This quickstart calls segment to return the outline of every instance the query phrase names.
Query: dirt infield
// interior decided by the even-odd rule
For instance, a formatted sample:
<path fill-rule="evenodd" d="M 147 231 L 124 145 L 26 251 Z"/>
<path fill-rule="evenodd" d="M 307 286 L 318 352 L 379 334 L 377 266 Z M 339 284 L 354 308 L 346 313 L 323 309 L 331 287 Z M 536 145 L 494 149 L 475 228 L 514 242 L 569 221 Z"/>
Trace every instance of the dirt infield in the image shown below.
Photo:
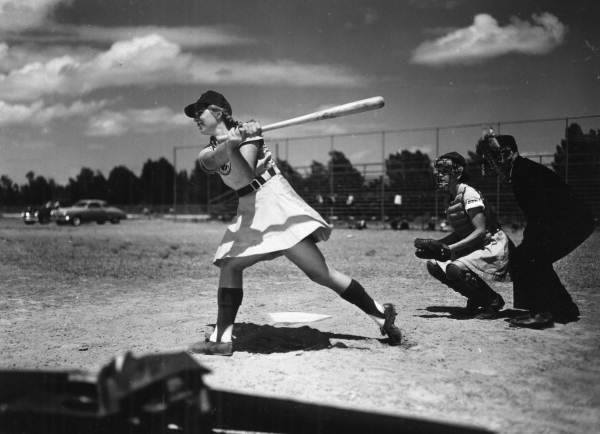
<path fill-rule="evenodd" d="M 406 342 L 400 347 L 387 347 L 371 320 L 333 293 L 311 282 L 282 258 L 247 270 L 244 299 L 234 334 L 238 340 L 238 351 L 230 358 L 197 357 L 201 363 L 212 370 L 206 381 L 215 389 L 288 398 L 315 403 L 479 426 L 503 433 L 596 433 L 600 424 L 600 266 L 600 235 L 597 231 L 585 244 L 557 264 L 558 271 L 582 311 L 581 321 L 542 331 L 511 329 L 505 320 L 514 314 L 510 283 L 497 286 L 507 302 L 504 318 L 492 321 L 462 320 L 454 314 L 465 301 L 427 276 L 423 263 L 413 256 L 412 239 L 433 234 L 419 231 L 363 230 L 336 229 L 322 248 L 331 265 L 357 278 L 379 301 L 396 303 Z M 0 219 L 0 368 L 78 368 L 94 371 L 117 354 L 130 350 L 137 354 L 184 349 L 189 344 L 204 337 L 216 315 L 217 268 L 210 263 L 225 226 L 220 223 L 177 223 L 158 220 L 130 220 L 118 225 L 84 225 L 78 228 L 54 225 L 25 227 L 19 220 Z M 306 325 L 278 326 L 268 323 L 267 312 L 298 311 L 332 315 L 330 319 Z M 519 240 L 519 233 L 511 233 L 513 240 Z"/>

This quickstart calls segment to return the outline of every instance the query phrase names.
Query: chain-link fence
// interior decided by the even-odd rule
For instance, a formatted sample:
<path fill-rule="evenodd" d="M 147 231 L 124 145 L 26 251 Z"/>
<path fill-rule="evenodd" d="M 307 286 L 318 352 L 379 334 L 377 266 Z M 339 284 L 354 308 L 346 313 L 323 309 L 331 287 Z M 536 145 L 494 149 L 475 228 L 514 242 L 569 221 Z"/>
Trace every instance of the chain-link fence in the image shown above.
<path fill-rule="evenodd" d="M 544 119 L 478 123 L 474 124 L 364 132 L 321 136 L 292 137 L 267 140 L 267 144 L 276 158 L 287 163 L 284 173 L 302 197 L 324 216 L 333 221 L 342 221 L 352 225 L 359 221 L 383 223 L 388 226 L 408 224 L 412 227 L 428 227 L 443 220 L 447 197 L 434 189 L 432 164 L 436 157 L 450 151 L 458 151 L 469 159 L 473 185 L 480 190 L 504 223 L 517 224 L 523 220 L 509 187 L 503 184 L 495 177 L 480 177 L 474 153 L 476 142 L 483 130 L 491 126 L 499 133 L 515 135 L 521 154 L 555 170 L 573 187 L 579 197 L 591 206 L 595 215 L 600 215 L 600 115 Z M 211 196 L 206 208 L 209 213 L 231 214 L 235 211 L 236 197 L 232 192 Z"/>

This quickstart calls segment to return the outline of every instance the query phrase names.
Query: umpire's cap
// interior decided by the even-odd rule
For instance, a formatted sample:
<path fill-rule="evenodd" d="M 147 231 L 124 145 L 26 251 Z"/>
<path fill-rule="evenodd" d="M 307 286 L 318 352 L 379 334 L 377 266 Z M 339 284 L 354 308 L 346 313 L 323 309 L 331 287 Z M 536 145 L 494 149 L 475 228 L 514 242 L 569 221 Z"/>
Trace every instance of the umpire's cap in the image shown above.
<path fill-rule="evenodd" d="M 467 164 L 465 159 L 462 155 L 457 152 L 451 152 L 444 154 L 436 159 L 439 160 L 444 159 L 448 159 L 459 166 L 466 167 Z"/>
<path fill-rule="evenodd" d="M 217 106 L 221 108 L 230 115 L 232 114 L 232 110 L 231 106 L 225 97 L 221 94 L 217 92 L 212 90 L 208 90 L 200 96 L 200 97 L 196 102 L 189 105 L 185 107 L 184 112 L 188 117 L 193 118 L 199 113 L 203 112 L 206 108 L 212 105 Z"/>
<path fill-rule="evenodd" d="M 515 138 L 511 135 L 496 135 L 495 138 L 501 148 L 506 148 L 511 150 L 512 151 L 517 151 L 517 144 Z"/>

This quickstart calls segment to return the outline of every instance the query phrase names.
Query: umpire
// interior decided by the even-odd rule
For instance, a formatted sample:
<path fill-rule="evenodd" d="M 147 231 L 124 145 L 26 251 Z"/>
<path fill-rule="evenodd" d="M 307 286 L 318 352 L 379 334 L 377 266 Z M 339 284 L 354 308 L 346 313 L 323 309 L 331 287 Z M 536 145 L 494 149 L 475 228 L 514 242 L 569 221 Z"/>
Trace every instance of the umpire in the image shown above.
<path fill-rule="evenodd" d="M 554 322 L 565 323 L 578 320 L 579 310 L 554 270 L 553 263 L 568 254 L 584 241 L 594 231 L 594 222 L 590 210 L 580 199 L 576 197 L 571 189 L 556 173 L 544 166 L 519 155 L 515 137 L 508 135 L 495 135 L 491 132 L 478 141 L 477 152 L 483 159 L 484 165 L 496 172 L 504 182 L 508 182 L 511 186 L 516 200 L 526 219 L 522 242 L 511 251 L 510 258 L 514 292 L 514 307 L 529 310 L 527 315 L 515 318 L 510 321 L 512 326 L 535 328 L 539 329 L 553 326 Z"/>

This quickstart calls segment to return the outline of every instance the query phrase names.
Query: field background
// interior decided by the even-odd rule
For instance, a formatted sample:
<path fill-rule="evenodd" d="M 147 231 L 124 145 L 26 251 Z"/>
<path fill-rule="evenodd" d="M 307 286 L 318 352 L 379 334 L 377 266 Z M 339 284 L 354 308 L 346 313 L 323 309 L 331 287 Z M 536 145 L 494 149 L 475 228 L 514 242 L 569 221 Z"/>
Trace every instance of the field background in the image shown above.
<path fill-rule="evenodd" d="M 511 284 L 496 286 L 507 302 L 504 318 L 492 321 L 462 320 L 455 313 L 465 300 L 428 277 L 423 263 L 413 256 L 413 238 L 442 234 L 419 231 L 363 230 L 335 229 L 329 242 L 320 245 L 330 265 L 357 278 L 378 301 L 396 303 L 405 339 L 402 347 L 387 347 L 374 324 L 366 316 L 329 290 L 312 283 L 283 258 L 258 265 L 246 272 L 245 296 L 234 333 L 238 340 L 238 351 L 230 358 L 198 356 L 198 361 L 213 371 L 205 378 L 212 388 L 476 426 L 504 433 L 596 433 L 600 426 L 600 319 L 599 266 L 600 236 L 597 231 L 579 248 L 555 267 L 582 311 L 581 321 L 541 331 L 509 328 L 506 320 L 518 312 L 512 309 Z M 121 225 L 39 226 L 25 227 L 18 219 L 0 219 L 0 368 L 77 369 L 95 371 L 116 355 L 130 350 L 137 354 L 185 349 L 190 343 L 202 339 L 216 318 L 216 287 L 218 271 L 210 262 L 224 230 L 224 223 L 182 223 L 157 219 L 124 221 Z M 306 325 L 270 325 L 267 312 L 300 311 L 332 315 L 331 319 Z M 519 232 L 508 232 L 516 242 L 521 238 Z"/>

